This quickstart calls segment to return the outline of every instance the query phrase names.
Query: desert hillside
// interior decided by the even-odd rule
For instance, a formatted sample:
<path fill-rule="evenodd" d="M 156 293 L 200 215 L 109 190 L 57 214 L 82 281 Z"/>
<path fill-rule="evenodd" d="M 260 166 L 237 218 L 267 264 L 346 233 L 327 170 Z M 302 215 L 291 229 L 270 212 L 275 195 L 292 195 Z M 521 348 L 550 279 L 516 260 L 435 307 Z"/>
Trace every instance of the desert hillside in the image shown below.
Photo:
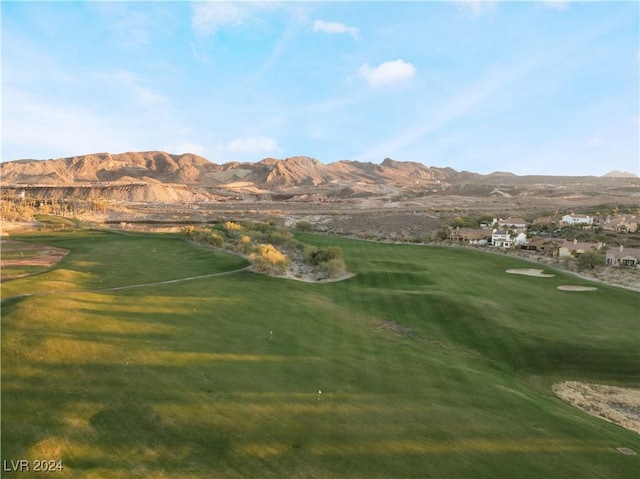
<path fill-rule="evenodd" d="M 496 172 L 486 175 L 465 171 L 460 172 L 448 167 L 430 167 L 418 162 L 404 162 L 386 158 L 380 163 L 343 160 L 327 164 L 306 156 L 297 156 L 284 159 L 268 158 L 255 162 L 232 162 L 217 164 L 195 154 L 176 155 L 159 151 L 119 153 L 101 153 L 47 160 L 19 160 L 0 163 L 0 180 L 5 189 L 37 190 L 37 197 L 55 197 L 66 196 L 83 197 L 100 196 L 125 201 L 147 201 L 190 202 L 242 196 L 289 198 L 347 198 L 408 196 L 421 196 L 441 193 L 468 196 L 502 196 L 506 198 L 532 195 L 554 196 L 578 193 L 589 195 L 594 191 L 625 195 L 638 190 L 638 179 L 633 175 L 614 172 L 603 177 L 585 176 L 564 177 L 546 176 L 518 176 L 508 172 Z"/>

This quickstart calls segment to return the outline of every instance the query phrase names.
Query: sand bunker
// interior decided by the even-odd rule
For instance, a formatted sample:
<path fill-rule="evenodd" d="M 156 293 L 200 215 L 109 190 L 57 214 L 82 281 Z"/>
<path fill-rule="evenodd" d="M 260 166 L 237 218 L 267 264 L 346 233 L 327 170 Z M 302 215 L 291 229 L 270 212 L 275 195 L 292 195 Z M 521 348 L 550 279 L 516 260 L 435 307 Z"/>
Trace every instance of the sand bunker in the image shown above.
<path fill-rule="evenodd" d="M 523 268 L 519 269 L 512 269 L 506 270 L 507 273 L 538 277 L 553 277 L 556 275 L 552 274 L 543 273 L 543 269 Z"/>
<path fill-rule="evenodd" d="M 552 390 L 562 400 L 592 415 L 608 421 L 640 434 L 640 389 L 625 388 L 572 381 L 553 384 Z"/>
<path fill-rule="evenodd" d="M 557 287 L 557 289 L 565 291 L 594 291 L 598 289 L 596 287 L 592 287 L 573 285 L 562 285 Z"/>

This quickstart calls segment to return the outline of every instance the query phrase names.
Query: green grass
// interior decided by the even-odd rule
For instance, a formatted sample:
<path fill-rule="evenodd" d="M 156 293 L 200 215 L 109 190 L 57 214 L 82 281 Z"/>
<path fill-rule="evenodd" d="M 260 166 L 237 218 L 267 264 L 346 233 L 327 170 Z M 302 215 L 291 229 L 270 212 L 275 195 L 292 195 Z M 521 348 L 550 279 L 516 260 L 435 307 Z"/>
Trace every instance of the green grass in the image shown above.
<path fill-rule="evenodd" d="M 639 294 L 598 284 L 597 292 L 558 292 L 557 285 L 589 283 L 557 272 L 555 278 L 536 278 L 504 274 L 507 268 L 531 266 L 517 259 L 461 249 L 379 244 L 301 234 L 306 243 L 341 246 L 353 278 L 339 283 L 311 284 L 272 278 L 247 272 L 152 287 L 100 292 L 95 289 L 191 276 L 243 267 L 243 259 L 185 243 L 170 235 L 117 235 L 93 230 L 21 237 L 72 251 L 50 272 L 3 283 L 3 297 L 56 289 L 59 293 L 11 299 L 2 304 L 2 459 L 61 459 L 66 469 L 56 477 L 108 478 L 323 477 L 358 478 L 495 477 L 637 477 L 638 457 L 621 455 L 615 447 L 639 448 L 639 436 L 581 412 L 555 398 L 549 388 L 554 381 L 575 379 L 638 387 L 639 374 L 638 321 Z"/>
<path fill-rule="evenodd" d="M 69 218 L 61 216 L 45 214 L 38 214 L 34 215 L 34 219 L 40 223 L 51 226 L 60 227 L 75 227 L 79 226 L 79 221 Z"/>

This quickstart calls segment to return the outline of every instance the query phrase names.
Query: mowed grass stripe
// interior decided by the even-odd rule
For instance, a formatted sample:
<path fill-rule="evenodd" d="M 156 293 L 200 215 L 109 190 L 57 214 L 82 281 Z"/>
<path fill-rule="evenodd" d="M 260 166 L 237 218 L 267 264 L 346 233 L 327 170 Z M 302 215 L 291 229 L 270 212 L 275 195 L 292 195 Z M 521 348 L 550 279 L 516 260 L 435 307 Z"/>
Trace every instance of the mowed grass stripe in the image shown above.
<path fill-rule="evenodd" d="M 15 236 L 16 239 L 41 243 L 55 246 L 62 245 L 71 252 L 49 271 L 36 276 L 23 278 L 3 284 L 2 293 L 3 298 L 25 294 L 76 290 L 81 289 L 103 289 L 158 282 L 222 272 L 241 268 L 248 265 L 247 261 L 235 255 L 189 245 L 180 235 L 166 235 L 161 238 L 157 235 L 149 234 L 134 234 L 122 235 L 103 231 L 89 230 L 74 230 L 55 233 L 45 233 L 28 235 L 23 237 Z"/>
<path fill-rule="evenodd" d="M 523 264 L 517 260 L 450 249 L 383 245 L 308 235 L 307 242 L 341 245 L 355 277 L 341 283 L 309 284 L 245 273 L 121 291 L 69 293 L 23 298 L 2 305 L 2 457 L 60 457 L 66 465 L 61 477 L 635 477 L 639 458 L 620 454 L 614 447 L 637 447 L 637 436 L 562 403 L 551 395 L 548 385 L 556 379 L 595 378 L 628 385 L 637 383 L 637 345 L 627 336 L 637 322 L 636 293 L 599 286 L 597 293 L 611 293 L 613 316 L 585 315 L 585 311 L 604 311 L 603 296 L 566 295 L 571 305 L 557 306 L 556 278 L 523 278 L 531 281 L 517 284 L 503 270 Z M 526 308 L 513 293 L 526 284 L 528 297 L 540 297 Z M 153 236 L 157 249 L 176 244 L 172 237 Z M 139 261 L 135 255 L 127 260 L 140 269 L 156 267 Z M 101 249 L 108 249 L 113 234 L 100 237 Z M 225 255 L 215 255 L 213 267 L 227 264 Z M 562 318 L 539 317 L 545 311 L 559 311 Z M 61 247 L 73 237 L 59 236 Z"/>

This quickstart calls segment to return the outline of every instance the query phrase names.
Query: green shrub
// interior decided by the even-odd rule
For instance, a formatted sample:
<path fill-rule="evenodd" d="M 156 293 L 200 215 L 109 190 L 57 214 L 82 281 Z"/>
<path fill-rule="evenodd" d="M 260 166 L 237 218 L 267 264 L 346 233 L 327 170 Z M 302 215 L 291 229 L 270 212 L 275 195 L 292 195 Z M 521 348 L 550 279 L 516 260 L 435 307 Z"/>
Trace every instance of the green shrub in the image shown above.
<path fill-rule="evenodd" d="M 346 272 L 346 265 L 342 258 L 335 258 L 327 261 L 321 262 L 318 267 L 319 267 L 320 271 L 330 278 L 335 278 L 340 276 Z"/>
<path fill-rule="evenodd" d="M 295 230 L 302 232 L 312 232 L 314 229 L 313 225 L 309 221 L 301 220 L 303 221 L 298 221 L 295 226 Z"/>

